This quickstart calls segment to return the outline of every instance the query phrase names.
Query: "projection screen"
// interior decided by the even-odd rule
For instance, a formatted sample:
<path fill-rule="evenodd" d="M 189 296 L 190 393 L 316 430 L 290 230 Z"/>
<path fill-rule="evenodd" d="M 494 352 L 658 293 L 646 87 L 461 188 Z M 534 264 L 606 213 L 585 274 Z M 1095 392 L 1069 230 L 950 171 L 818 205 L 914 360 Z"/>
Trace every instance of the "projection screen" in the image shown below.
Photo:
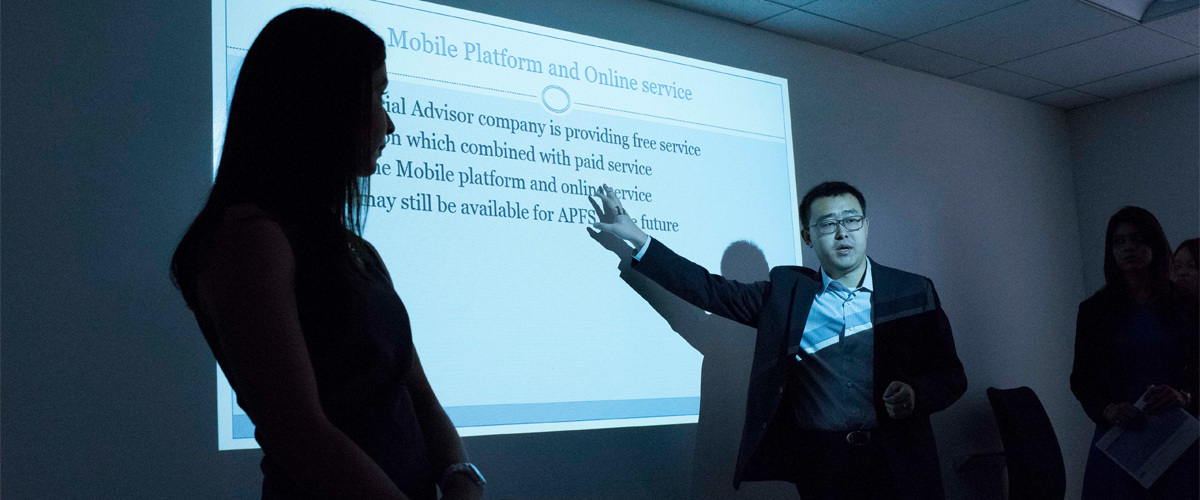
<path fill-rule="evenodd" d="M 385 40 L 389 85 L 384 103 L 396 127 L 372 175 L 365 238 L 379 249 L 410 315 L 414 341 L 431 385 L 463 436 L 688 423 L 697 421 L 702 357 L 618 276 L 618 257 L 589 236 L 586 229 L 597 218 L 586 196 L 603 183 L 615 188 L 634 219 L 647 233 L 716 274 L 725 248 L 742 239 L 760 248 L 770 266 L 799 264 L 801 256 L 787 83 L 784 79 L 633 46 L 423 2 L 354 0 L 299 4 L 288 0 L 214 0 L 212 8 L 214 172 L 219 162 L 225 119 L 242 59 L 261 28 L 274 16 L 296 6 L 330 7 L 360 20 Z M 218 449 L 257 448 L 251 424 L 218 366 Z"/>

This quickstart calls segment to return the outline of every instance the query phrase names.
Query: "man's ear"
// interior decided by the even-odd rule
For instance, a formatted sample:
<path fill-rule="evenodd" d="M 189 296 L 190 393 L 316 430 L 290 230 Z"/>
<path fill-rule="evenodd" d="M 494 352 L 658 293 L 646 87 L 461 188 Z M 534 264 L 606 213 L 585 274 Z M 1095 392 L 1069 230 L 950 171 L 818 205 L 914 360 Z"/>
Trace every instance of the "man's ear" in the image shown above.
<path fill-rule="evenodd" d="M 802 229 L 802 238 L 805 244 L 811 248 L 812 246 L 811 238 L 808 227 L 807 228 Z"/>

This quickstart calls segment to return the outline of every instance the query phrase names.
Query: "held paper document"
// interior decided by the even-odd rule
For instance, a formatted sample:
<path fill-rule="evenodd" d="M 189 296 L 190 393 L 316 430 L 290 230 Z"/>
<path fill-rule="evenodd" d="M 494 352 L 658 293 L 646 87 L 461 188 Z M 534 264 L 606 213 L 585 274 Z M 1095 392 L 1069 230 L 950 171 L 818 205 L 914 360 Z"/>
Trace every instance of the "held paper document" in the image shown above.
<path fill-rule="evenodd" d="M 1146 423 L 1144 427 L 1134 430 L 1115 426 L 1097 442 L 1096 446 L 1141 484 L 1144 488 L 1149 488 L 1166 470 L 1200 435 L 1200 422 L 1181 408 L 1172 408 L 1152 415 L 1146 415 Z M 1145 394 L 1134 405 L 1141 410 L 1145 404 Z"/>

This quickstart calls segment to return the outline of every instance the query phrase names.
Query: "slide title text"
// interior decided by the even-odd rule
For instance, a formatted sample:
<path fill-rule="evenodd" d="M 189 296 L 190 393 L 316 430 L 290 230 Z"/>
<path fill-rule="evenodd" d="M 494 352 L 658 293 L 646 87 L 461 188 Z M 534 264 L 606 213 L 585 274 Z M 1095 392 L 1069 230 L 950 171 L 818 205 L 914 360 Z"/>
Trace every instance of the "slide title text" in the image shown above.
<path fill-rule="evenodd" d="M 668 82 L 643 79 L 627 76 L 612 68 L 599 69 L 588 64 L 581 70 L 578 61 L 566 63 L 544 61 L 511 53 L 505 48 L 490 47 L 478 42 L 464 41 L 460 44 L 450 43 L 445 36 L 420 32 L 415 34 L 402 29 L 398 34 L 394 28 L 388 28 L 388 47 L 395 48 L 474 63 L 577 80 L 620 89 L 687 101 L 693 100 L 693 91 L 672 81 Z"/>

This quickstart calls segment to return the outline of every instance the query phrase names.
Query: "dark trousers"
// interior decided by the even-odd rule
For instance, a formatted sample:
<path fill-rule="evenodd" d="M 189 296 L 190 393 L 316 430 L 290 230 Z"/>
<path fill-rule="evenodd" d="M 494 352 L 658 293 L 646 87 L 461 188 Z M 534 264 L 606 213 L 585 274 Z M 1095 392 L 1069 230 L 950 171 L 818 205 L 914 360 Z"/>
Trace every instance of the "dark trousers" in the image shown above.
<path fill-rule="evenodd" d="M 869 443 L 857 445 L 848 442 L 846 432 L 798 431 L 796 435 L 797 443 L 796 472 L 797 476 L 795 482 L 801 500 L 875 500 L 904 498 L 898 492 L 888 463 L 878 439 L 878 435 L 873 430 Z"/>

